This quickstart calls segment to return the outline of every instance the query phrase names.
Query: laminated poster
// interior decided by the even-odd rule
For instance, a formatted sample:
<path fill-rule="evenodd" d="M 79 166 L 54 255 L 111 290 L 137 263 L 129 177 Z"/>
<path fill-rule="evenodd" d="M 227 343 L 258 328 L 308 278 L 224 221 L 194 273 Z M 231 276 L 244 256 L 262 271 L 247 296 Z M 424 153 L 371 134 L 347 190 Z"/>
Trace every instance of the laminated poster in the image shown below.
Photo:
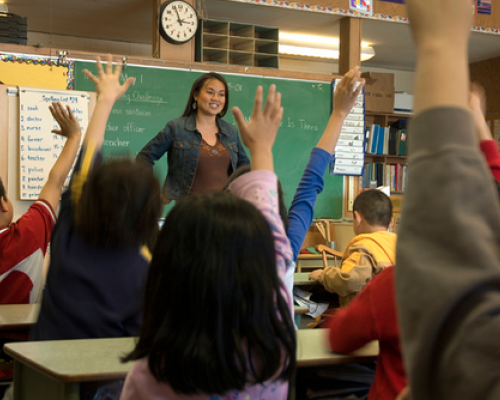
<path fill-rule="evenodd" d="M 369 14 L 371 15 L 373 11 L 372 4 L 372 0 L 350 0 L 350 9 L 364 14 Z"/>

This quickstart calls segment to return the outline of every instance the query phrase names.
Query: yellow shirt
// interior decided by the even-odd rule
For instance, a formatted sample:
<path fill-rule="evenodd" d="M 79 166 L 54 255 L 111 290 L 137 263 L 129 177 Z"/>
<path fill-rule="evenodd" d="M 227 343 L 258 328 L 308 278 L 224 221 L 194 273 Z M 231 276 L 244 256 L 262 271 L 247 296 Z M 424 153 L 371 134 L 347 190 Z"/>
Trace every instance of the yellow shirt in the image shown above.
<path fill-rule="evenodd" d="M 340 305 L 344 306 L 360 291 L 361 291 L 371 278 L 388 266 L 395 265 L 395 259 L 397 235 L 393 233 L 385 231 L 380 231 L 372 233 L 358 235 L 351 240 L 346 249 L 343 257 L 341 267 L 326 267 L 318 280 L 328 291 L 339 295 Z"/>

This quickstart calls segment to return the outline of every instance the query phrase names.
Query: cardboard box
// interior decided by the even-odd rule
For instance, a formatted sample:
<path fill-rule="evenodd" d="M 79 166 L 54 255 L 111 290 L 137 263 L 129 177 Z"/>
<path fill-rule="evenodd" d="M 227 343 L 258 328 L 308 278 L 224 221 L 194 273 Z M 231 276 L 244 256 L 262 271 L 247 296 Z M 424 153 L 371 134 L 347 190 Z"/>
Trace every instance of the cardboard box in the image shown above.
<path fill-rule="evenodd" d="M 394 74 L 390 73 L 383 73 L 367 72 L 362 74 L 362 77 L 366 79 L 365 90 L 365 110 L 367 111 L 385 113 L 393 113 L 394 109 L 395 88 L 394 85 Z"/>

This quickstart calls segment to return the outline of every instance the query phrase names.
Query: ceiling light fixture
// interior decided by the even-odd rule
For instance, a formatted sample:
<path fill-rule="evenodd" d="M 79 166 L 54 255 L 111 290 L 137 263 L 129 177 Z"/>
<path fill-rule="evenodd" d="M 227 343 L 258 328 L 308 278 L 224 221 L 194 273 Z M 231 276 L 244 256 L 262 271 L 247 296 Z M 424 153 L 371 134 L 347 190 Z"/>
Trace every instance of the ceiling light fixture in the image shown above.
<path fill-rule="evenodd" d="M 279 32 L 279 54 L 290 55 L 312 57 L 331 59 L 339 59 L 339 51 L 340 43 L 339 39 L 327 37 L 308 35 L 297 34 L 285 32 Z M 361 61 L 369 60 L 375 56 L 375 52 L 370 43 L 362 42 L 361 55 Z"/>

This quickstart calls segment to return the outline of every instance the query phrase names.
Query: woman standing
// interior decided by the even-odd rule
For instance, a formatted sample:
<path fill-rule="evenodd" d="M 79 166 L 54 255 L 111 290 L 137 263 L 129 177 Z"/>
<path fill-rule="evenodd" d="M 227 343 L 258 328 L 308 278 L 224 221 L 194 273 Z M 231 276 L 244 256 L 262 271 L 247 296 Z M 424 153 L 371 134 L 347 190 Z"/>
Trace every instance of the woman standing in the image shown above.
<path fill-rule="evenodd" d="M 137 156 L 137 160 L 151 166 L 167 152 L 168 162 L 168 171 L 162 194 L 164 203 L 168 204 L 173 200 L 179 200 L 190 194 L 213 193 L 221 191 L 229 175 L 240 166 L 249 164 L 249 160 L 240 141 L 237 128 L 233 125 L 221 119 L 225 115 L 228 108 L 229 96 L 227 83 L 222 76 L 213 72 L 201 75 L 193 84 L 187 105 L 182 116 L 176 119 L 169 121 L 163 130 L 145 146 Z"/>

